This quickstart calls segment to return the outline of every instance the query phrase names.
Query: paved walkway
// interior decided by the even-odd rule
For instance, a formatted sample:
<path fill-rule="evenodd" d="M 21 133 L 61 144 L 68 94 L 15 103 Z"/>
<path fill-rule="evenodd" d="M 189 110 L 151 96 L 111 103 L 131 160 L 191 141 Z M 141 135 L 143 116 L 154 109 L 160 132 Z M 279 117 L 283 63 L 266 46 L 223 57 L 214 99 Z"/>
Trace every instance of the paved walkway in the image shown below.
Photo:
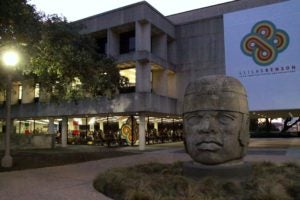
<path fill-rule="evenodd" d="M 36 169 L 19 171 L 7 172 L 0 173 L 0 200 L 7 200 L 83 200 L 103 200 L 110 199 L 95 191 L 92 184 L 93 180 L 98 174 L 111 168 L 122 167 L 151 162 L 171 163 L 175 161 L 189 161 L 190 157 L 184 153 L 182 144 L 177 144 L 167 148 L 163 146 L 158 146 L 152 145 L 147 147 L 150 151 L 141 154 L 101 160 L 69 165 Z M 245 158 L 246 161 L 258 161 L 287 162 L 294 161 L 300 163 L 300 139 L 252 139 L 250 145 L 249 153 Z M 127 148 L 123 148 L 122 151 L 134 151 L 137 149 Z"/>

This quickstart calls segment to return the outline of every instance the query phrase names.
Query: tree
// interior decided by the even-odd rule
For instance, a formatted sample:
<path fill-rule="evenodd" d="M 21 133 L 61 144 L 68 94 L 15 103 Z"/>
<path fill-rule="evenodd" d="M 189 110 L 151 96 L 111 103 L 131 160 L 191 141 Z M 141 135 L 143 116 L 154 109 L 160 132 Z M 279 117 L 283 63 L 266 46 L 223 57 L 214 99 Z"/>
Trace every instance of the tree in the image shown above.
<path fill-rule="evenodd" d="M 30 44 L 36 42 L 39 38 L 39 27 L 40 21 L 42 17 L 39 13 L 36 12 L 34 7 L 28 4 L 26 0 L 1 0 L 0 3 L 0 45 L 2 46 L 8 43 Z"/>
<path fill-rule="evenodd" d="M 272 118 L 264 118 L 266 119 L 262 122 L 258 122 L 257 127 L 258 131 L 266 131 L 264 132 L 278 131 L 278 130 L 274 124 L 272 124 Z"/>
<path fill-rule="evenodd" d="M 51 99 L 60 100 L 65 100 L 79 98 L 88 94 L 93 97 L 101 95 L 110 96 L 117 92 L 120 77 L 118 69 L 113 59 L 97 53 L 97 47 L 95 41 L 90 36 L 78 34 L 81 27 L 68 23 L 66 19 L 57 15 L 45 16 L 44 14 L 36 12 L 34 7 L 27 4 L 27 0 L 1 0 L 1 12 L 5 7 L 5 12 L 0 14 L 1 26 L 5 31 L 0 32 L 1 42 L 1 46 L 7 45 L 8 42 L 18 46 L 18 48 L 23 50 L 22 54 L 25 55 L 23 61 L 23 65 L 18 71 L 22 78 L 32 80 L 32 82 L 37 82 L 41 84 L 40 88 L 50 95 Z M 12 13 L 21 13 L 19 14 L 10 14 Z"/>
<path fill-rule="evenodd" d="M 115 93 L 116 93 L 119 82 L 119 71 L 113 59 L 97 53 L 97 47 L 95 41 L 87 35 L 83 35 L 79 34 L 79 27 L 73 24 L 68 23 L 66 19 L 53 15 L 48 17 L 42 22 L 41 41 L 35 45 L 35 51 L 30 64 L 26 69 L 28 71 L 27 75 L 34 77 L 34 81 L 42 83 L 41 87 L 55 99 L 70 99 L 78 98 L 87 93 L 91 96 L 110 96 Z"/>
<path fill-rule="evenodd" d="M 282 130 L 280 131 L 283 133 L 287 131 L 292 127 L 299 122 L 300 122 L 300 118 L 299 116 L 297 120 L 296 120 L 292 123 L 291 124 L 292 118 L 293 117 L 287 117 L 284 122 L 284 126 Z"/>
<path fill-rule="evenodd" d="M 20 51 L 23 56 L 22 63 L 26 62 L 29 59 L 26 59 L 27 55 L 30 51 L 30 46 L 35 43 L 40 39 L 40 25 L 41 15 L 35 11 L 34 7 L 27 4 L 26 0 L 1 0 L 0 3 L 0 53 L 5 50 L 5 48 L 15 47 Z M 3 89 L 6 79 L 5 80 L 6 73 L 3 68 L 0 68 L 0 89 Z"/>

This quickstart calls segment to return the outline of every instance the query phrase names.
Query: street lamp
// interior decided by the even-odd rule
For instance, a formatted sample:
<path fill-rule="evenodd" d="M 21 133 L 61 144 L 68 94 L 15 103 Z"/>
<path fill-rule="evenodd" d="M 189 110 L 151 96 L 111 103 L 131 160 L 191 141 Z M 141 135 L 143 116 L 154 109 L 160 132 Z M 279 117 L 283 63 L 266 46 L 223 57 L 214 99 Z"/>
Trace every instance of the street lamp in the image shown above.
<path fill-rule="evenodd" d="M 7 74 L 6 93 L 6 122 L 5 143 L 5 154 L 1 161 L 1 166 L 4 167 L 9 168 L 7 167 L 12 167 L 13 161 L 13 159 L 10 154 L 10 142 L 11 122 L 11 93 L 12 69 L 18 64 L 19 60 L 19 56 L 17 52 L 12 50 L 10 50 L 2 53 L 2 57 L 1 58 L 3 65 L 7 70 Z"/>

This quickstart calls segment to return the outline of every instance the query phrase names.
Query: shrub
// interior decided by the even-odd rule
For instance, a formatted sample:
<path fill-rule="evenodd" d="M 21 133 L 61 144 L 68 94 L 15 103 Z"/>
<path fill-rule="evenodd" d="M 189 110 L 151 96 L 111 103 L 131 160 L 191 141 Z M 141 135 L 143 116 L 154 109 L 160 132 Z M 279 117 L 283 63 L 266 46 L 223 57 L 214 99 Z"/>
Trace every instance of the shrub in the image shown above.
<path fill-rule="evenodd" d="M 300 166 L 293 163 L 288 163 L 281 165 L 277 165 L 267 162 L 253 164 L 253 170 L 248 180 L 225 180 L 214 177 L 206 177 L 200 180 L 191 179 L 182 175 L 182 163 L 166 164 L 151 163 L 123 169 L 114 169 L 110 170 L 104 174 L 99 175 L 94 182 L 94 186 L 97 190 L 114 199 L 135 200 L 285 200 L 300 199 Z"/>

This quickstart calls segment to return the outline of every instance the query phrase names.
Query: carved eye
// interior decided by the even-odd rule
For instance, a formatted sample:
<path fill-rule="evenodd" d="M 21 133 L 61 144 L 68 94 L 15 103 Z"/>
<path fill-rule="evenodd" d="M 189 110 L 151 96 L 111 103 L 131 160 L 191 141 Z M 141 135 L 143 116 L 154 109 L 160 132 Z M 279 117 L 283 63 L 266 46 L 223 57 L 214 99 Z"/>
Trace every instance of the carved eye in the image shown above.
<path fill-rule="evenodd" d="M 188 124 L 193 125 L 200 123 L 202 117 L 197 115 L 190 115 L 192 116 L 187 116 L 187 120 Z"/>
<path fill-rule="evenodd" d="M 222 124 L 226 125 L 232 123 L 235 119 L 236 117 L 234 115 L 225 113 L 220 113 L 218 117 L 219 122 Z"/>

